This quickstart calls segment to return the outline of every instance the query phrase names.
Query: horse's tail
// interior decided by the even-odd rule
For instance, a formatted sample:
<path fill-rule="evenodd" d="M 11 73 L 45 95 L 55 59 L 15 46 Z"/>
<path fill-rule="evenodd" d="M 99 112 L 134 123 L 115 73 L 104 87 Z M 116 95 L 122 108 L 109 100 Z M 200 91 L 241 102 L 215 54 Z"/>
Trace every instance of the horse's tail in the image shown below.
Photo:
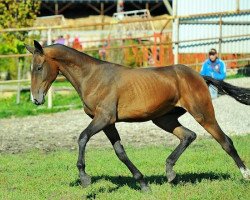
<path fill-rule="evenodd" d="M 213 85 L 218 88 L 218 91 L 223 94 L 226 94 L 232 97 L 241 103 L 246 105 L 250 105 L 250 88 L 248 88 L 238 87 L 230 84 L 223 81 L 217 80 L 213 78 L 207 76 L 203 76 L 203 77 L 208 85 L 212 84 Z"/>

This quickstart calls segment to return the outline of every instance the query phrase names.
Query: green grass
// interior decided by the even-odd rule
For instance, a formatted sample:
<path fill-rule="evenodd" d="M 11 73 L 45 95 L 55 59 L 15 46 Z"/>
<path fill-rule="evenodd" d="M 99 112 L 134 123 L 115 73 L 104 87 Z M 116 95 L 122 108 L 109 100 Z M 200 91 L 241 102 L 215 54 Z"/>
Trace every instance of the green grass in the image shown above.
<path fill-rule="evenodd" d="M 231 79 L 240 78 L 248 77 L 242 74 L 235 74 L 233 75 L 229 75 L 225 78 L 227 79 Z"/>
<path fill-rule="evenodd" d="M 129 157 L 142 172 L 145 176 L 150 185 L 152 191 L 149 193 L 144 193 L 140 192 L 139 187 L 135 182 L 127 168 L 119 161 L 111 148 L 104 149 L 98 148 L 89 148 L 86 157 L 86 170 L 92 176 L 93 184 L 87 188 L 83 188 L 79 185 L 78 174 L 75 164 L 77 157 L 77 152 L 63 149 L 51 152 L 40 151 L 36 150 L 29 152 L 14 155 L 5 153 L 0 155 L 0 199 L 8 200 L 39 199 L 114 199 L 158 199 L 224 199 L 229 200 L 240 199 L 245 200 L 250 198 L 250 182 L 242 180 L 241 174 L 231 158 L 227 155 L 215 141 L 210 139 L 203 139 L 192 145 L 181 157 L 175 166 L 177 174 L 177 179 L 175 184 L 171 185 L 166 182 L 165 173 L 165 161 L 167 154 L 168 156 L 174 147 L 168 148 L 161 146 L 155 146 L 138 148 L 132 147 L 126 148 Z M 239 153 L 245 161 L 246 165 L 250 166 L 250 135 L 242 137 L 233 137 L 234 143 Z"/>
<path fill-rule="evenodd" d="M 16 105 L 16 97 L 15 95 L 9 98 L 0 98 L 0 118 L 8 118 L 13 116 L 17 117 L 21 117 L 31 115 L 36 115 L 46 113 L 53 113 L 67 110 L 71 108 L 66 106 L 71 105 L 75 108 L 81 108 L 82 104 L 80 99 L 76 92 L 72 92 L 69 94 L 65 95 L 55 94 L 53 97 L 53 106 L 55 106 L 51 109 L 47 109 L 47 100 L 44 105 L 40 106 L 37 106 L 32 103 L 30 99 L 30 93 L 22 93 L 21 96 L 20 104 Z"/>
<path fill-rule="evenodd" d="M 73 87 L 69 81 L 56 81 L 53 83 L 53 87 L 72 87 L 73 89 Z"/>

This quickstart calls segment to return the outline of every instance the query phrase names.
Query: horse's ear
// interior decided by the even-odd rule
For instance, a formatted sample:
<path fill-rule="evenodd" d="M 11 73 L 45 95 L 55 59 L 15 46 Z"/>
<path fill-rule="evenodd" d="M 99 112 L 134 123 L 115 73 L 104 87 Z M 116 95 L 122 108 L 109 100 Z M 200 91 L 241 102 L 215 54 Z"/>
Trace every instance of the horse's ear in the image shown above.
<path fill-rule="evenodd" d="M 31 53 L 34 54 L 34 52 L 35 48 L 31 46 L 24 44 L 26 49 Z"/>
<path fill-rule="evenodd" d="M 35 51 L 36 51 L 41 54 L 43 54 L 43 48 L 42 47 L 38 41 L 34 40 Z"/>

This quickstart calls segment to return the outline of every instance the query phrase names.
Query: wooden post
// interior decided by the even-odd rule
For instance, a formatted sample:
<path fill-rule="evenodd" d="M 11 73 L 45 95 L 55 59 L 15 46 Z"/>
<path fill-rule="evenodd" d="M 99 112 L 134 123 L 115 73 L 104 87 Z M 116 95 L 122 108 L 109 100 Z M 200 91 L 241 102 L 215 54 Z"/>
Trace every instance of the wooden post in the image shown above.
<path fill-rule="evenodd" d="M 174 40 L 174 64 L 178 64 L 179 60 L 178 61 L 179 47 L 179 18 L 177 16 L 177 0 L 173 1 L 173 9 L 174 25 L 174 31 L 175 35 L 173 36 Z"/>
<path fill-rule="evenodd" d="M 20 84 L 21 76 L 21 68 L 19 62 L 19 58 L 16 58 L 16 62 L 18 69 L 18 79 L 17 88 L 17 92 L 16 103 L 19 104 L 20 104 L 20 100 L 21 88 L 21 82 Z"/>
<path fill-rule="evenodd" d="M 236 0 L 236 12 L 239 13 L 240 9 L 240 0 Z"/>
<path fill-rule="evenodd" d="M 163 0 L 164 3 L 166 8 L 170 15 L 173 15 L 173 11 L 171 5 L 170 6 L 169 0 Z"/>
<path fill-rule="evenodd" d="M 123 12 L 123 11 L 124 7 L 123 9 L 124 4 L 124 0 L 117 0 L 117 13 L 122 12 Z"/>
<path fill-rule="evenodd" d="M 104 10 L 104 4 L 102 1 L 101 3 L 100 13 L 101 17 L 101 23 L 104 23 L 104 13 L 105 15 Z M 102 24 L 102 29 L 103 31 L 104 27 Z"/>
<path fill-rule="evenodd" d="M 51 86 L 48 92 L 48 108 L 51 109 L 53 105 L 52 90 L 52 86 Z M 51 29 L 48 29 L 48 36 L 47 43 L 48 45 L 52 44 Z"/>
<path fill-rule="evenodd" d="M 55 15 L 58 15 L 59 14 L 58 9 L 59 11 L 59 7 L 58 3 L 55 3 Z"/>
<path fill-rule="evenodd" d="M 222 49 L 222 17 L 220 14 L 219 28 L 219 46 L 218 53 L 219 55 L 217 56 L 221 57 Z"/>
<path fill-rule="evenodd" d="M 198 65 L 199 61 L 198 63 L 198 58 L 196 58 L 196 62 L 195 69 L 198 73 L 199 71 L 199 67 Z"/>
<path fill-rule="evenodd" d="M 179 18 L 176 18 L 175 21 L 174 26 L 175 24 L 175 36 L 174 51 L 174 64 L 178 64 L 179 62 L 178 55 L 179 57 Z"/>
<path fill-rule="evenodd" d="M 105 3 L 101 2 L 100 13 L 100 15 L 104 15 L 104 4 Z"/>

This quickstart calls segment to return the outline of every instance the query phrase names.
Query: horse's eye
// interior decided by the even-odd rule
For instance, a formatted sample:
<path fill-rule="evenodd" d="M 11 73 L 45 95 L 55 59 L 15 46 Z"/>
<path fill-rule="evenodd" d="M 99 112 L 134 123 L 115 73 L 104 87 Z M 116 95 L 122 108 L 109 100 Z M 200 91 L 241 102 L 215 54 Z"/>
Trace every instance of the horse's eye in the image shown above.
<path fill-rule="evenodd" d="M 42 65 L 38 65 L 37 70 L 40 71 L 42 70 Z"/>

